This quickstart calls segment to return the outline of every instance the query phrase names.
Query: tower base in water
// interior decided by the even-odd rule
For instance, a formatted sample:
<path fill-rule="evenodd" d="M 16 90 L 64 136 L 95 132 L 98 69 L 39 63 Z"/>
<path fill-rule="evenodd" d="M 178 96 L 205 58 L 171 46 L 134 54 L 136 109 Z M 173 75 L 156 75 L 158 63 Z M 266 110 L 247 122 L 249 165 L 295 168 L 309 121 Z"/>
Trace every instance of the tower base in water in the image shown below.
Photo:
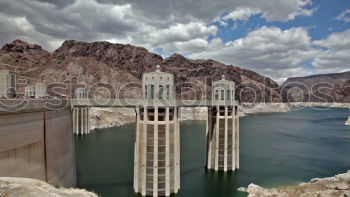
<path fill-rule="evenodd" d="M 151 196 L 155 197 L 160 196 L 169 196 L 172 194 L 177 193 L 180 187 L 180 157 L 179 124 L 176 107 L 160 106 L 137 107 L 137 118 L 136 135 L 134 167 L 134 189 L 136 193 L 139 193 L 143 196 Z"/>
<path fill-rule="evenodd" d="M 215 106 L 208 109 L 207 127 L 206 140 L 206 165 L 208 169 L 212 169 L 216 171 L 233 171 L 239 168 L 239 118 L 237 114 L 237 106 Z"/>

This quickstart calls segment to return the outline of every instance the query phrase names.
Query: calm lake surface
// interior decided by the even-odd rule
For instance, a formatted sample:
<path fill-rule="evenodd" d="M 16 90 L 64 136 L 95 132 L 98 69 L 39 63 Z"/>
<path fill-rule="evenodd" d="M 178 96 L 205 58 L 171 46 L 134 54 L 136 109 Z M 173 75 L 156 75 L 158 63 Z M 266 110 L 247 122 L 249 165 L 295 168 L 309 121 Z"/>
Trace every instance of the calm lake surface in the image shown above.
<path fill-rule="evenodd" d="M 287 185 L 308 181 L 312 178 L 330 176 L 350 170 L 350 127 L 344 125 L 349 113 L 348 109 L 321 109 L 306 108 L 286 113 L 276 113 L 262 114 L 241 118 L 240 147 L 240 169 L 236 172 L 227 173 L 208 171 L 204 168 L 205 154 L 205 121 L 187 121 L 181 122 L 181 186 L 180 193 L 175 197 L 221 197 L 246 196 L 246 194 L 235 190 L 239 187 L 246 186 L 252 182 L 267 187 Z M 135 124 L 127 124 L 125 126 L 95 131 L 86 136 L 79 136 L 75 137 L 76 149 L 77 179 L 78 187 L 93 191 L 103 197 L 132 197 L 137 196 L 133 191 L 133 160 L 135 136 Z"/>

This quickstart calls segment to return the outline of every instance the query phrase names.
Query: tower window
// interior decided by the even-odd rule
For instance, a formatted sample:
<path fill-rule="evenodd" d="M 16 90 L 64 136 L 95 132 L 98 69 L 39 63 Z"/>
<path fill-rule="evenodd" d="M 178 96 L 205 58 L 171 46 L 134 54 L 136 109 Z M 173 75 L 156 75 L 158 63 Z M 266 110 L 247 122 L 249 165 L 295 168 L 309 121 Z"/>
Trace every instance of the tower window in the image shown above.
<path fill-rule="evenodd" d="M 224 98 L 224 90 L 221 90 L 221 100 L 224 100 L 225 96 Z"/>
<path fill-rule="evenodd" d="M 148 88 L 147 87 L 149 86 L 145 85 L 145 99 L 149 98 L 148 97 Z"/>
<path fill-rule="evenodd" d="M 160 85 L 159 88 L 159 99 L 163 99 L 163 85 Z"/>
<path fill-rule="evenodd" d="M 151 99 L 154 99 L 155 94 L 154 96 L 155 93 L 154 90 L 154 85 L 151 85 L 151 94 L 150 92 L 151 96 Z"/>
<path fill-rule="evenodd" d="M 170 97 L 170 86 L 168 85 L 166 86 L 167 90 L 166 89 L 167 93 L 167 99 L 171 98 Z"/>

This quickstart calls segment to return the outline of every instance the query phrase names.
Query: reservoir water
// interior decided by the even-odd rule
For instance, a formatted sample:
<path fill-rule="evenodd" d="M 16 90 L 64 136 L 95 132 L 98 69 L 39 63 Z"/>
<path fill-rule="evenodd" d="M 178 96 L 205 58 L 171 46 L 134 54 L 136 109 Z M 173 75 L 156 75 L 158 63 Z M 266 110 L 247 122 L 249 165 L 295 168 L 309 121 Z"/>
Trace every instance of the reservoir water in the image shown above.
<path fill-rule="evenodd" d="M 344 125 L 349 113 L 348 109 L 305 108 L 286 113 L 272 113 L 260 114 L 241 118 L 240 143 L 241 147 L 240 168 L 237 172 L 228 173 L 209 171 L 204 168 L 205 154 L 205 121 L 181 121 L 181 186 L 180 193 L 175 197 L 223 197 L 246 196 L 246 194 L 235 190 L 239 187 L 254 183 L 266 187 L 283 186 L 308 181 L 312 178 L 330 176 L 350 170 L 350 127 Z M 76 149 L 77 181 L 78 187 L 93 191 L 103 197 L 132 197 L 137 196 L 133 191 L 133 160 L 135 136 L 135 124 L 128 124 L 124 126 L 97 130 L 88 135 L 75 137 Z"/>

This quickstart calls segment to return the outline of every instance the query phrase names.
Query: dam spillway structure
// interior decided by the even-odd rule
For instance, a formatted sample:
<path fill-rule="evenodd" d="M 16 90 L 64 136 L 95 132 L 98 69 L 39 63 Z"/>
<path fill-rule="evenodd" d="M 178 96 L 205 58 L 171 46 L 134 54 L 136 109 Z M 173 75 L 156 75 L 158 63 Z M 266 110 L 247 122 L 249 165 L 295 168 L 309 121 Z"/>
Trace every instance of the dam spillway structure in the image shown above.
<path fill-rule="evenodd" d="M 79 107 L 75 106 L 74 108 L 73 106 L 73 133 L 77 135 L 82 134 L 86 134 L 90 133 L 90 123 L 89 106 Z M 82 87 L 80 87 L 75 89 L 75 98 L 79 104 L 79 99 L 87 99 L 86 89 Z"/>
<path fill-rule="evenodd" d="M 143 75 L 142 82 L 143 97 L 141 106 L 136 107 L 137 118 L 136 129 L 136 139 L 134 156 L 134 191 L 144 196 L 169 196 L 172 194 L 178 193 L 180 186 L 180 139 L 178 114 L 178 110 L 176 105 L 174 89 L 174 78 L 172 74 L 161 72 L 160 66 L 158 65 L 155 72 L 147 73 Z"/>
<path fill-rule="evenodd" d="M 235 102 L 235 85 L 233 81 L 225 80 L 225 76 L 222 76 L 222 79 L 212 83 L 212 106 L 208 108 L 206 139 L 206 165 L 207 169 L 211 169 L 217 171 L 234 171 L 239 168 L 239 123 L 238 108 Z"/>

